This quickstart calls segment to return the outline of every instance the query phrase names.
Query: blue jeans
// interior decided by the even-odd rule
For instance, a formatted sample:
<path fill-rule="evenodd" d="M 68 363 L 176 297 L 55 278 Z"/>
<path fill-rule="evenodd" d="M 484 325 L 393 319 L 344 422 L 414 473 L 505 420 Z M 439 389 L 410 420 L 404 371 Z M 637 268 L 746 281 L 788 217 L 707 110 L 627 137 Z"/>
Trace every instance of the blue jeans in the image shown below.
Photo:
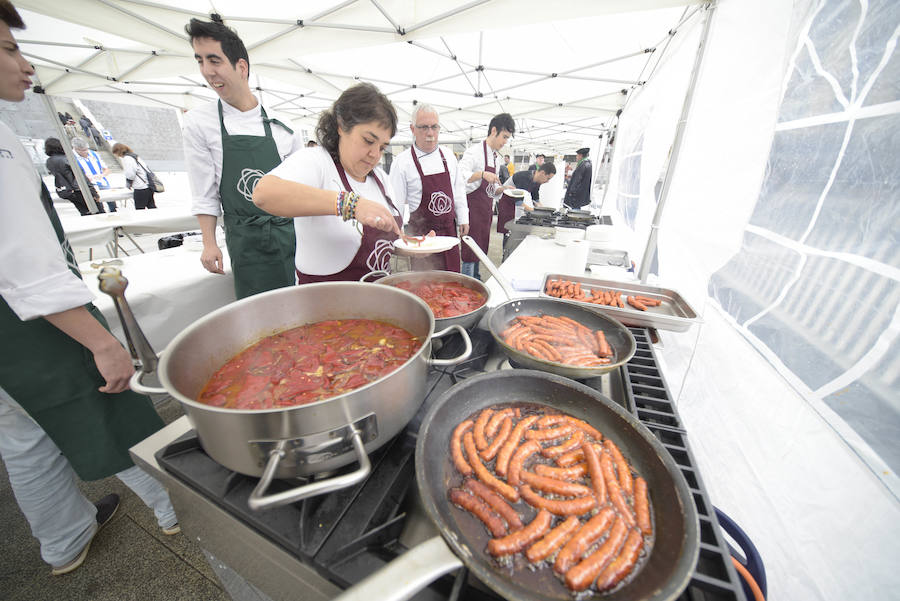
<path fill-rule="evenodd" d="M 467 262 L 463 261 L 461 265 L 461 273 L 479 280 L 481 279 L 479 269 L 481 263 L 477 261 L 473 262 Z"/>

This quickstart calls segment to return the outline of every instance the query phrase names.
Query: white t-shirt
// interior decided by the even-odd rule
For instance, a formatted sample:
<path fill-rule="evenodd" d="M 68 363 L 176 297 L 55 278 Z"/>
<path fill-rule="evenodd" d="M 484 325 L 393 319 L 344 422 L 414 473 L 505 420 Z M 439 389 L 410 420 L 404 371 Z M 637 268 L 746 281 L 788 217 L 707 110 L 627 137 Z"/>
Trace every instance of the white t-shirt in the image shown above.
<path fill-rule="evenodd" d="M 330 275 L 343 270 L 349 265 L 361 245 L 361 235 L 352 221 L 344 221 L 336 215 L 324 216 L 298 217 L 294 219 L 297 243 L 295 264 L 299 272 L 310 275 Z M 321 189 L 339 191 L 345 189 L 333 160 L 323 147 L 304 148 L 289 157 L 269 173 L 282 179 L 297 182 Z M 380 167 L 376 167 L 362 183 L 347 175 L 352 190 L 362 197 L 389 207 L 372 175 L 375 174 L 381 182 L 386 193 L 393 200 L 394 196 L 388 176 Z"/>
<path fill-rule="evenodd" d="M 468 181 L 474 173 L 484 171 L 486 167 L 493 167 L 495 173 L 499 176 L 499 168 L 502 163 L 500 156 L 496 151 L 492 151 L 490 147 L 487 147 L 487 166 L 485 163 L 484 142 L 482 141 L 468 147 L 459 162 L 459 170 L 466 184 L 466 195 L 474 192 L 482 183 L 482 179 L 477 179 L 473 182 Z"/>
<path fill-rule="evenodd" d="M 132 157 L 125 154 L 122 158 L 123 169 L 126 180 L 132 180 L 132 190 L 142 190 L 148 188 L 148 177 L 144 168 Z"/>
<path fill-rule="evenodd" d="M 415 151 L 424 175 L 430 175 L 442 172 L 445 168 L 437 149 L 427 154 L 413 145 L 399 154 L 391 164 L 390 181 L 396 197 L 392 197 L 397 208 L 405 214 L 405 220 L 408 224 L 409 216 L 420 206 L 422 192 L 422 183 L 410 152 Z M 458 168 L 458 163 L 453 152 L 444 147 L 440 147 L 446 161 L 450 177 L 455 214 L 459 225 L 468 224 L 468 206 L 466 198 L 465 182 Z"/>
<path fill-rule="evenodd" d="M 28 320 L 82 306 L 92 300 L 93 296 L 83 281 L 72 273 L 54 230 L 40 199 L 41 182 L 27 153 L 12 131 L 4 124 L 0 122 L 0 267 L 0 294 L 21 320 Z"/>
<path fill-rule="evenodd" d="M 184 117 L 183 144 L 192 193 L 192 214 L 221 216 L 222 212 L 219 193 L 222 165 L 222 137 L 218 114 L 218 101 L 213 101 L 188 112 Z M 243 113 L 226 102 L 222 102 L 224 125 L 230 135 L 243 135 L 264 136 L 265 132 L 259 105 Z M 299 134 L 292 134 L 277 124 L 271 123 L 270 128 L 282 161 L 290 154 L 304 147 Z M 269 119 L 276 117 L 267 109 Z"/>

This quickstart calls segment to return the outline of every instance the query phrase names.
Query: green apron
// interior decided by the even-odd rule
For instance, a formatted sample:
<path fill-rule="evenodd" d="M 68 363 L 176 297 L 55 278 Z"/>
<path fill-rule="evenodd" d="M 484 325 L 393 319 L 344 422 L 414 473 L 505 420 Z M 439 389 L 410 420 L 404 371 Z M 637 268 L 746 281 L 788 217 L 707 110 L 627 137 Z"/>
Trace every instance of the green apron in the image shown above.
<path fill-rule="evenodd" d="M 83 481 L 101 479 L 133 466 L 128 449 L 164 426 L 148 397 L 129 391 L 108 395 L 97 390 L 105 381 L 97 369 L 90 351 L 44 319 L 21 321 L 4 300 L 0 299 L 0 386 L 25 409 L 58 446 Z M 80 277 L 72 250 L 67 241 L 47 190 L 43 187 L 41 197 L 72 271 Z M 108 330 L 108 325 L 98 309 L 89 303 L 86 308 Z"/>
<path fill-rule="evenodd" d="M 227 246 L 231 261 L 236 297 L 240 299 L 258 293 L 295 284 L 295 234 L 293 219 L 274 216 L 258 208 L 252 201 L 252 193 L 259 178 L 282 162 L 271 129 L 264 107 L 260 107 L 265 131 L 265 136 L 229 135 L 224 125 L 222 103 L 218 100 L 218 109 L 222 139 L 223 160 L 219 192 L 223 207 Z M 292 133 L 290 129 L 276 120 L 272 120 Z"/>

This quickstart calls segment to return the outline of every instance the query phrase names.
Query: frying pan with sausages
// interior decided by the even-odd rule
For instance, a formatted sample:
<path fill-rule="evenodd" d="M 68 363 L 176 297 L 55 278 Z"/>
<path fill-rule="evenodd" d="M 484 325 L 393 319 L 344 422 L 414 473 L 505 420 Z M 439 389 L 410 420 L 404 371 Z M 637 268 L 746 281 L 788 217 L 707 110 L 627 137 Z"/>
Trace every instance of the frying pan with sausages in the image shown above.
<path fill-rule="evenodd" d="M 417 484 L 426 512 L 442 535 L 428 540 L 337 597 L 343 601 L 405 600 L 440 576 L 464 565 L 482 582 L 506 599 L 545 601 L 572 601 L 577 598 L 548 570 L 511 569 L 494 561 L 485 548 L 492 535 L 472 515 L 453 504 L 448 493 L 460 478 L 449 453 L 451 439 L 455 426 L 489 406 L 504 404 L 544 406 L 548 412 L 563 412 L 590 424 L 618 446 L 627 461 L 646 481 L 653 507 L 654 541 L 648 558 L 633 578 L 608 594 L 578 595 L 577 600 L 598 599 L 614 601 L 670 601 L 677 598 L 689 583 L 699 554 L 699 518 L 689 488 L 675 461 L 650 432 L 631 415 L 603 395 L 582 384 L 557 375 L 529 370 L 489 372 L 466 380 L 445 392 L 430 409 L 419 432 L 415 456 Z"/>

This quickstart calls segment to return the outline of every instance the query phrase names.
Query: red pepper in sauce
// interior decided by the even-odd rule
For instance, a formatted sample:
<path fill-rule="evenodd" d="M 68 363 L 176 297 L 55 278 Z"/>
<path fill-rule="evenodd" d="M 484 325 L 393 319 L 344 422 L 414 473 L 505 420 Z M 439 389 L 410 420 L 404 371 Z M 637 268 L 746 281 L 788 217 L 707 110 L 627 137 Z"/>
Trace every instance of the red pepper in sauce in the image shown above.
<path fill-rule="evenodd" d="M 456 282 L 438 282 L 413 284 L 409 282 L 399 282 L 394 286 L 408 291 L 423 299 L 432 310 L 436 318 L 453 317 L 466 314 L 482 306 L 486 301 L 486 295 Z"/>

